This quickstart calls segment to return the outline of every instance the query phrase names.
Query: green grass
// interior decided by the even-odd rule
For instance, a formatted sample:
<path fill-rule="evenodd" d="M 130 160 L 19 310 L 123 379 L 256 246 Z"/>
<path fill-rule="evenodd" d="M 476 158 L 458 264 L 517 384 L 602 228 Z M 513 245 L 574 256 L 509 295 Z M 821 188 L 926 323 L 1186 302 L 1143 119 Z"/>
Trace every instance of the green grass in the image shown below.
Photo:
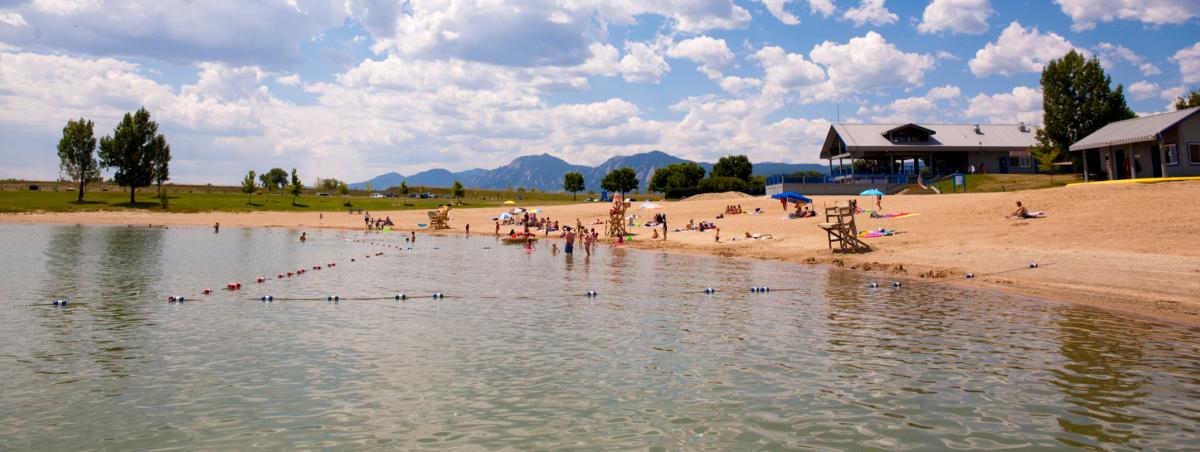
<path fill-rule="evenodd" d="M 967 193 L 1016 191 L 1060 187 L 1080 180 L 1080 176 L 1073 174 L 1054 174 L 1052 184 L 1050 175 L 1038 174 L 975 174 L 966 176 Z M 934 184 L 943 193 L 952 193 L 953 188 L 952 181 L 948 179 Z"/>
<path fill-rule="evenodd" d="M 76 191 L 66 191 L 67 184 L 39 183 L 41 191 L 28 191 L 28 183 L 5 182 L 0 188 L 0 213 L 39 212 L 112 211 L 130 210 L 137 211 L 162 211 L 179 213 L 216 211 L 229 212 L 274 211 L 344 211 L 349 208 L 362 209 L 369 211 L 396 210 L 429 210 L 444 204 L 457 202 L 452 199 L 387 198 L 375 199 L 367 197 L 367 193 L 357 192 L 349 196 L 350 206 L 343 205 L 345 201 L 341 196 L 318 197 L 309 189 L 294 202 L 292 196 L 285 194 L 255 194 L 247 203 L 247 196 L 236 187 L 196 186 L 167 185 L 168 207 L 163 210 L 153 188 L 138 190 L 136 205 L 129 205 L 129 192 L 118 187 L 105 185 L 88 188 L 82 203 L 76 202 Z M 523 193 L 480 190 L 468 190 L 462 205 L 455 208 L 500 207 L 505 200 L 521 198 L 520 205 L 568 204 L 573 202 L 571 194 L 534 192 Z M 449 189 L 427 189 L 434 194 L 447 194 Z M 578 199 L 582 200 L 590 196 L 580 193 Z M 646 197 L 634 195 L 639 199 Z"/>

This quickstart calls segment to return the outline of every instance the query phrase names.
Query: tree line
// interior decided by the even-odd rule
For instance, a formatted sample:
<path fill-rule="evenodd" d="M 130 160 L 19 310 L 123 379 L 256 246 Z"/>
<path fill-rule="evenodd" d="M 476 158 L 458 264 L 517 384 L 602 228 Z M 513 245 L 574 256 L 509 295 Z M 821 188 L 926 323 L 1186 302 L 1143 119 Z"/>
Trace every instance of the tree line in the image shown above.
<path fill-rule="evenodd" d="M 169 165 L 171 158 L 171 149 L 163 134 L 158 133 L 158 124 L 152 120 L 149 112 L 143 107 L 135 112 L 125 114 L 112 133 L 97 140 L 94 133 L 94 122 L 84 118 L 68 121 L 57 147 L 62 178 L 78 184 L 78 202 L 82 202 L 87 184 L 101 180 L 101 169 L 114 169 L 113 182 L 130 190 L 130 205 L 136 204 L 136 190 L 140 188 L 157 185 L 160 202 L 165 207 L 168 201 L 161 185 L 170 178 Z"/>

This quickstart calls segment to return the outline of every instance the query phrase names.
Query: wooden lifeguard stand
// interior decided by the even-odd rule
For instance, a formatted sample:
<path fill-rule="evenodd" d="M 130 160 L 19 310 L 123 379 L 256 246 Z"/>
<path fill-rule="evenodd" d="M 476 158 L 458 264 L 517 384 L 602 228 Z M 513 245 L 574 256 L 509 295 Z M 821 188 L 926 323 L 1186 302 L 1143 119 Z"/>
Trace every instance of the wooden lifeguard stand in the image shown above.
<path fill-rule="evenodd" d="M 826 230 L 830 249 L 835 252 L 852 252 L 857 253 L 870 251 L 871 247 L 859 238 L 854 216 L 857 209 L 855 201 L 838 201 L 833 206 L 825 205 L 826 222 L 817 225 L 821 228 Z M 833 247 L 836 243 L 837 248 Z"/>
<path fill-rule="evenodd" d="M 450 228 L 449 221 L 449 212 L 452 208 L 448 205 L 444 205 L 433 211 L 428 211 L 428 213 L 430 228 L 437 230 Z"/>
<path fill-rule="evenodd" d="M 629 205 L 625 202 L 620 194 L 613 195 L 613 203 L 610 209 L 610 215 L 606 227 L 606 236 L 611 237 L 617 237 L 628 235 L 625 224 L 625 216 Z"/>

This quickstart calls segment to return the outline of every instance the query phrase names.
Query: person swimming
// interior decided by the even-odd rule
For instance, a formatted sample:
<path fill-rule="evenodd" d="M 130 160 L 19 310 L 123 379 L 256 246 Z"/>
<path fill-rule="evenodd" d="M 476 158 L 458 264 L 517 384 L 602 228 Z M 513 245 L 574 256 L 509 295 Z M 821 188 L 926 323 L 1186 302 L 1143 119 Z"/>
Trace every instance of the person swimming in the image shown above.
<path fill-rule="evenodd" d="M 304 242 L 307 240 L 306 233 L 307 232 L 302 232 L 301 236 L 299 237 L 299 241 Z"/>

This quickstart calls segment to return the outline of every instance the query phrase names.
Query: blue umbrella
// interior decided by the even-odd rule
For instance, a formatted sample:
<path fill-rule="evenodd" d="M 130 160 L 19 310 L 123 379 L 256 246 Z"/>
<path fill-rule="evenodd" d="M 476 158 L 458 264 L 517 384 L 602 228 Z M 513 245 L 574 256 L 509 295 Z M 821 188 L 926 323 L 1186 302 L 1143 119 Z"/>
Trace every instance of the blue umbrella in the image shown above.
<path fill-rule="evenodd" d="M 805 203 L 811 203 L 812 200 L 802 195 L 792 192 L 785 192 L 777 194 L 770 196 L 775 199 L 783 199 L 796 200 L 801 201 Z"/>
<path fill-rule="evenodd" d="M 883 196 L 884 194 L 883 192 L 877 189 L 869 189 L 860 193 L 860 196 Z"/>

